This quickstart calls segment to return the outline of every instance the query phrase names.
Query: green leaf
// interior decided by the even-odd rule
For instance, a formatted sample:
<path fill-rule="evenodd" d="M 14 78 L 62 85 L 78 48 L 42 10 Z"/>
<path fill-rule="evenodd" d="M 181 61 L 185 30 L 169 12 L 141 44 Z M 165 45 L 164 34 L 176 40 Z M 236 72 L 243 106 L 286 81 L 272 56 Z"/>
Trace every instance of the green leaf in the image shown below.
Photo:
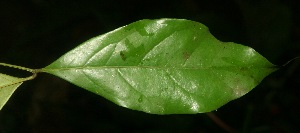
<path fill-rule="evenodd" d="M 160 19 L 158 20 L 142 20 L 117 29 L 110 32 L 91 39 L 67 53 L 41 71 L 55 75 L 92 92 L 100 95 L 121 106 L 154 114 L 185 114 L 207 112 L 214 110 L 234 99 L 241 97 L 252 89 L 261 82 L 263 78 L 277 69 L 276 67 L 250 47 L 244 46 L 230 42 L 225 43 L 214 38 L 209 32 L 207 27 L 200 23 L 181 19 Z"/>
<path fill-rule="evenodd" d="M 3 74 L 0 73 L 0 111 L 14 92 L 23 82 L 20 81 L 24 81 L 20 78 L 18 78 Z"/>

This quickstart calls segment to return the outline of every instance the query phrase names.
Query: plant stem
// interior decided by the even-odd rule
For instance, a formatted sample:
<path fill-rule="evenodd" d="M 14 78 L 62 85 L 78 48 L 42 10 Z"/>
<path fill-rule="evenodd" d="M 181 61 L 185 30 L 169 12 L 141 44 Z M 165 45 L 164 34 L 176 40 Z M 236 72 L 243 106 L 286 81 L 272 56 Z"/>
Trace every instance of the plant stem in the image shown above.
<path fill-rule="evenodd" d="M 11 84 L 11 85 L 14 84 L 30 80 L 34 79 L 37 75 L 38 71 L 38 70 L 28 68 L 20 66 L 10 64 L 4 63 L 0 63 L 0 66 L 4 66 L 18 69 L 27 71 L 32 73 L 32 75 L 28 77 L 23 78 L 19 78 L 19 79 L 18 81 Z M 0 87 L 1 88 L 3 88 L 3 86 Z"/>
<path fill-rule="evenodd" d="M 0 63 L 1 66 L 4 66 L 18 69 L 27 71 L 32 73 L 36 73 L 36 70 L 24 67 L 10 64 L 4 63 Z"/>

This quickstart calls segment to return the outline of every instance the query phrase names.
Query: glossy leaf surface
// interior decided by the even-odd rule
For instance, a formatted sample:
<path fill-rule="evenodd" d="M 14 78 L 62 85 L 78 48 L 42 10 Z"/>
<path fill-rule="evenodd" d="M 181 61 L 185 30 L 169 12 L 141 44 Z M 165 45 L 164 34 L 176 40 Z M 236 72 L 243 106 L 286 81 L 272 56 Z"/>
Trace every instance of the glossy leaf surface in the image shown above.
<path fill-rule="evenodd" d="M 72 50 L 48 66 L 42 69 L 43 72 L 47 72 L 62 78 L 78 86 L 100 95 L 121 106 L 154 114 L 185 114 L 207 112 L 214 110 L 234 99 L 241 97 L 252 89 L 261 82 L 264 77 L 276 70 L 276 67 L 255 51 L 252 48 L 230 42 L 227 43 L 219 41 L 210 34 L 207 27 L 200 23 L 187 20 L 177 19 L 160 19 L 158 20 L 142 20 L 117 29 L 113 31 L 91 39 Z"/>
<path fill-rule="evenodd" d="M 2 74 L 0 72 L 0 110 L 1 110 L 13 93 L 23 82 L 19 82 L 21 81 L 20 78 L 13 77 L 8 75 Z"/>

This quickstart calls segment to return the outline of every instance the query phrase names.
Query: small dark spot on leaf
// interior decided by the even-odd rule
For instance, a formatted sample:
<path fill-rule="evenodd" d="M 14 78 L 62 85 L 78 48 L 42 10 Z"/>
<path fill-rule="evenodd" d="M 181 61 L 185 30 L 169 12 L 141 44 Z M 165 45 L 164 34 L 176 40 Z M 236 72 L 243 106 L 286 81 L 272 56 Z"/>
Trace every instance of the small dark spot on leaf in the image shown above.
<path fill-rule="evenodd" d="M 143 96 L 141 96 L 138 98 L 138 102 L 141 103 L 143 100 Z"/>
<path fill-rule="evenodd" d="M 125 55 L 123 50 L 122 52 L 121 50 L 120 55 L 123 61 L 127 60 L 126 59 L 126 55 Z"/>
<path fill-rule="evenodd" d="M 183 52 L 183 56 L 186 61 L 190 56 L 191 55 L 187 52 Z"/>

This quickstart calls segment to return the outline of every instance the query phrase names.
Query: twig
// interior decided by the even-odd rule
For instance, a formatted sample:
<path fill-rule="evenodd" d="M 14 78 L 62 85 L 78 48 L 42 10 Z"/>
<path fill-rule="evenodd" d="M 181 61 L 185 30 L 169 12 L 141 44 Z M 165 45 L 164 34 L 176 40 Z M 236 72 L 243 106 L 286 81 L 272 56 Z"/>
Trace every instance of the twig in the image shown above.
<path fill-rule="evenodd" d="M 224 122 L 217 116 L 212 112 L 208 112 L 210 113 L 206 113 L 210 119 L 212 119 L 216 124 L 227 132 L 230 133 L 237 133 L 237 131 L 228 125 Z"/>

